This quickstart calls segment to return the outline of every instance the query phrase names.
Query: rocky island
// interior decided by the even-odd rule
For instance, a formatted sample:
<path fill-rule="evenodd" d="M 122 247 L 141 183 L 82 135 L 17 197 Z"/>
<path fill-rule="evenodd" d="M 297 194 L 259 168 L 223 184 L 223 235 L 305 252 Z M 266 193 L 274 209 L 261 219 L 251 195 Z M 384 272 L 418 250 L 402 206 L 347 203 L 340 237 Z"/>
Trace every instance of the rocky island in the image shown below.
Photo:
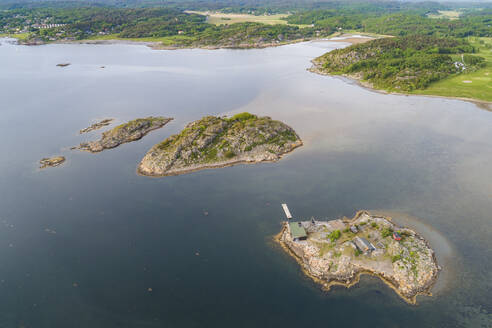
<path fill-rule="evenodd" d="M 139 118 L 120 125 L 103 133 L 101 139 L 96 141 L 91 141 L 86 143 L 82 143 L 77 147 L 73 148 L 88 151 L 94 153 L 119 146 L 120 144 L 138 140 L 151 131 L 162 127 L 173 119 L 172 118 L 160 117 L 148 117 L 146 118 Z"/>
<path fill-rule="evenodd" d="M 86 133 L 102 128 L 102 127 L 110 125 L 113 120 L 112 118 L 110 119 L 104 119 L 91 125 L 88 127 L 80 130 L 79 133 L 81 134 Z"/>
<path fill-rule="evenodd" d="M 138 172 L 143 175 L 154 176 L 164 176 L 181 174 L 203 169 L 221 167 L 244 163 L 256 163 L 268 161 L 277 161 L 285 154 L 302 145 L 302 141 L 293 129 L 285 124 L 267 117 L 261 117 L 248 113 L 241 113 L 230 118 L 209 116 L 188 124 L 180 134 L 173 135 L 162 142 L 153 146 L 143 158 L 138 167 Z"/>
<path fill-rule="evenodd" d="M 66 161 L 65 157 L 61 156 L 57 156 L 49 158 L 44 158 L 39 161 L 40 165 L 41 164 L 40 168 L 42 169 L 48 167 L 55 167 L 60 165 Z"/>
<path fill-rule="evenodd" d="M 328 221 L 319 221 L 312 219 L 308 221 L 292 222 L 284 222 L 282 230 L 276 239 L 286 251 L 296 259 L 307 275 L 320 284 L 327 290 L 334 284 L 342 285 L 349 287 L 357 283 L 361 274 L 370 274 L 380 278 L 406 301 L 415 305 L 417 295 L 430 295 L 430 291 L 437 279 L 440 268 L 437 263 L 434 252 L 423 238 L 413 230 L 395 225 L 390 218 L 372 215 L 365 211 L 361 211 L 352 219 L 340 219 Z"/>

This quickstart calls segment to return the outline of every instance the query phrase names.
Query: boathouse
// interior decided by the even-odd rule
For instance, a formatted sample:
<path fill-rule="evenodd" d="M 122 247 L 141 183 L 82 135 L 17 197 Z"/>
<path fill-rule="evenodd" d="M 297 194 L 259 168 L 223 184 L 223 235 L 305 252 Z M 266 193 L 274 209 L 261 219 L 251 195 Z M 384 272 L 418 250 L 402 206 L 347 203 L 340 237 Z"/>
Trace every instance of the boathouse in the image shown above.
<path fill-rule="evenodd" d="M 302 225 L 301 222 L 289 222 L 288 227 L 289 225 L 289 229 L 292 239 L 295 241 L 302 240 L 306 240 L 307 238 L 307 234 L 305 229 Z"/>

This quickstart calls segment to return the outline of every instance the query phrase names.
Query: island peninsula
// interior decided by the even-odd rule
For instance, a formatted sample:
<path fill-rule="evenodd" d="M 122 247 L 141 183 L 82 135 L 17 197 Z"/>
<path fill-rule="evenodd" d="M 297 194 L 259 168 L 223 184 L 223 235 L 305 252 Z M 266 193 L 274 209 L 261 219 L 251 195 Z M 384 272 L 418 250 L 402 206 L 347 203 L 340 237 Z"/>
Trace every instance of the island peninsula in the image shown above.
<path fill-rule="evenodd" d="M 372 215 L 365 211 L 360 211 L 351 219 L 340 219 L 328 221 L 319 221 L 315 220 L 295 222 L 284 222 L 282 230 L 276 238 L 284 250 L 294 257 L 301 266 L 306 275 L 322 285 L 324 289 L 329 290 L 330 286 L 336 284 L 349 287 L 357 283 L 361 274 L 370 274 L 380 278 L 408 303 L 416 304 L 416 295 L 431 295 L 430 291 L 437 279 L 440 268 L 437 263 L 436 257 L 426 240 L 413 230 L 398 226 L 392 222 L 390 218 Z"/>
<path fill-rule="evenodd" d="M 222 117 L 207 116 L 201 119 L 188 124 L 181 133 L 172 136 L 151 148 L 144 157 L 140 163 L 137 170 L 141 175 L 159 176 L 177 175 L 208 168 L 224 167 L 244 163 L 253 163 L 277 161 L 285 154 L 302 145 L 302 141 L 293 129 L 285 124 L 267 117 L 261 117 L 248 113 L 241 113 L 230 118 Z"/>

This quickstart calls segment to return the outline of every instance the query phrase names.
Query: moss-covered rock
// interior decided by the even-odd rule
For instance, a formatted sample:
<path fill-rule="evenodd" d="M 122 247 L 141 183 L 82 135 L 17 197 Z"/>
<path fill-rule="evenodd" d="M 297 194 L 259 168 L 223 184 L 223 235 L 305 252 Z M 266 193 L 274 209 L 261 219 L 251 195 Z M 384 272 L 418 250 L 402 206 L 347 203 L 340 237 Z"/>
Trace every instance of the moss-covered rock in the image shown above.
<path fill-rule="evenodd" d="M 273 120 L 268 117 L 261 117 L 248 113 L 242 113 L 229 118 L 224 118 L 208 116 L 189 124 L 178 134 L 172 136 L 151 148 L 139 164 L 138 171 L 144 175 L 160 176 L 180 174 L 206 168 L 227 166 L 242 163 L 252 163 L 266 161 L 277 161 L 283 155 L 302 145 L 302 141 L 293 129 L 281 122 Z"/>

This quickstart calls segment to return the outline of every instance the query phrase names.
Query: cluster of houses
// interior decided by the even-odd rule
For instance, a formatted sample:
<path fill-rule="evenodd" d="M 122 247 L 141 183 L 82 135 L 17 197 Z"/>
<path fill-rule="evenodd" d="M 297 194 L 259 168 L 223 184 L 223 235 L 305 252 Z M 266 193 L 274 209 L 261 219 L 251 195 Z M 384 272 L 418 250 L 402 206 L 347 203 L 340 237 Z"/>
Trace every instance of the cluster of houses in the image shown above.
<path fill-rule="evenodd" d="M 35 24 L 31 26 L 34 28 L 43 29 L 44 29 L 60 27 L 67 25 L 65 24 Z"/>
<path fill-rule="evenodd" d="M 292 216 L 286 204 L 281 204 L 287 218 L 288 222 L 287 227 L 293 241 L 299 241 L 307 239 L 307 233 L 305 228 L 301 222 L 296 222 L 292 221 Z M 377 250 L 381 250 L 385 247 L 381 242 L 377 244 L 378 248 L 374 246 L 370 241 L 363 237 L 359 236 L 355 236 L 353 240 L 349 242 L 353 248 L 358 250 L 362 253 L 367 255 Z M 330 225 L 335 225 L 339 223 L 340 227 L 334 227 L 336 228 L 343 229 L 345 225 L 343 224 L 341 220 L 334 220 L 325 224 Z M 392 236 L 394 240 L 399 241 L 401 240 L 401 235 L 397 232 L 393 232 Z M 350 229 L 352 233 L 356 234 L 359 230 L 356 225 L 351 225 Z M 312 219 L 312 223 L 315 223 L 314 219 Z"/>

